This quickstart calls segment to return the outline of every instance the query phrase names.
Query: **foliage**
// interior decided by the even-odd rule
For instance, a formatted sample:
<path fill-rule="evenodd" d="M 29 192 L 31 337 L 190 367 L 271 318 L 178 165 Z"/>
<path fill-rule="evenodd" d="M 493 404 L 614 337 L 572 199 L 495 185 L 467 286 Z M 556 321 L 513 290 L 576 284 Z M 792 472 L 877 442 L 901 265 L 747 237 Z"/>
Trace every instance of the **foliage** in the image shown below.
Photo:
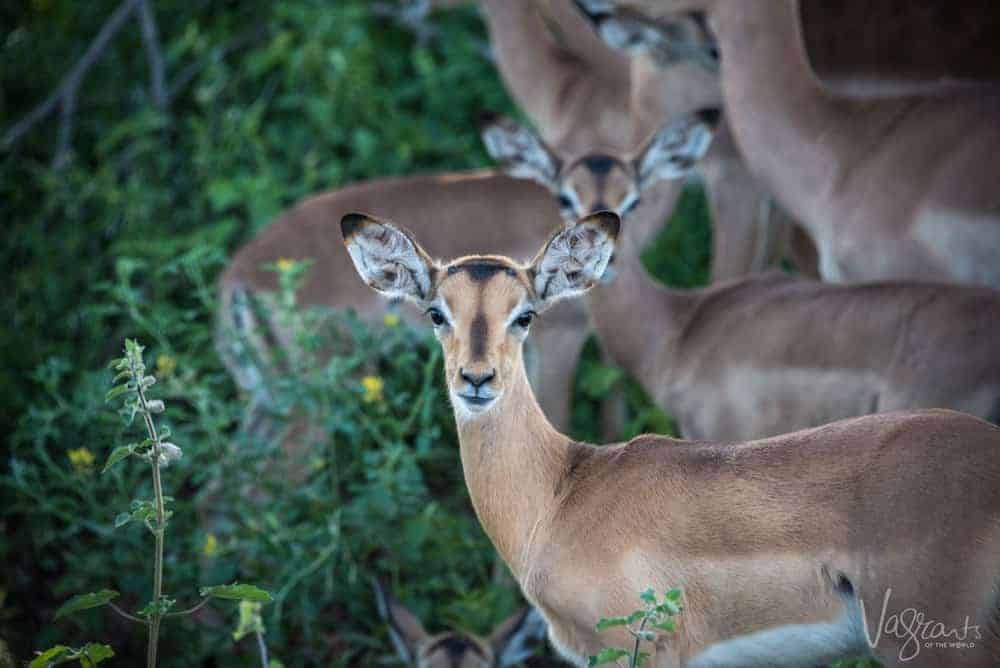
<path fill-rule="evenodd" d="M 649 654 L 640 650 L 640 643 L 645 642 L 657 642 L 658 632 L 673 633 L 676 629 L 675 617 L 683 610 L 681 590 L 676 588 L 667 591 L 662 599 L 658 599 L 655 592 L 651 587 L 638 594 L 643 606 L 626 615 L 600 619 L 594 629 L 599 632 L 618 627 L 624 628 L 634 639 L 632 650 L 621 648 L 604 648 L 596 654 L 589 657 L 588 665 L 592 668 L 611 663 L 618 663 L 620 659 L 628 659 L 628 668 L 641 668 Z"/>
<path fill-rule="evenodd" d="M 157 428 L 155 415 L 163 413 L 166 407 L 164 400 L 149 398 L 150 389 L 158 382 L 155 376 L 147 375 L 142 346 L 132 340 L 126 340 L 124 357 L 112 361 L 110 367 L 117 372 L 112 381 L 113 387 L 104 395 L 107 402 L 123 397 L 124 405 L 120 412 L 126 424 L 132 424 L 136 416 L 141 416 L 148 437 L 140 442 L 114 448 L 102 472 L 119 462 L 133 456 L 150 464 L 153 486 L 153 500 L 133 500 L 131 512 L 118 515 L 115 520 L 115 529 L 124 526 L 131 520 L 141 520 L 155 538 L 153 561 L 153 595 L 150 601 L 134 615 L 122 610 L 111 602 L 119 596 L 119 592 L 107 589 L 74 596 L 56 611 L 55 619 L 80 611 L 107 605 L 121 616 L 148 628 L 147 668 L 157 667 L 160 624 L 167 617 L 193 614 L 213 598 L 259 603 L 273 600 L 268 593 L 254 586 L 234 584 L 204 587 L 199 591 L 204 600 L 192 608 L 181 612 L 169 613 L 175 601 L 162 593 L 163 567 L 166 527 L 172 513 L 165 508 L 167 497 L 163 494 L 162 469 L 183 457 L 183 451 L 174 443 L 164 440 L 170 436 L 169 428 Z M 74 651 L 60 645 L 41 653 L 35 661 L 42 665 L 79 659 L 83 665 L 94 664 L 115 655 L 107 646 L 87 644 L 82 651 Z"/>
<path fill-rule="evenodd" d="M 54 134 L 43 124 L 14 152 L 0 154 L 0 205 L 7 230 L 0 252 L 10 278 L 0 299 L 9 325 L 0 331 L 0 428 L 9 437 L 0 470 L 0 561 L 0 635 L 19 659 L 73 637 L 113 645 L 121 665 L 139 665 L 145 653 L 143 630 L 97 610 L 52 620 L 57 609 L 77 591 L 117 590 L 116 604 L 134 611 L 150 599 L 144 525 L 156 508 L 150 477 L 124 462 L 136 455 L 121 421 L 104 407 L 105 389 L 114 375 L 103 363 L 128 336 L 147 342 L 165 411 L 157 416 L 184 447 L 184 457 L 171 463 L 170 548 L 164 555 L 164 589 L 184 601 L 198 598 L 192 582 L 256 582 L 275 598 L 260 611 L 271 651 L 287 665 L 375 665 L 391 651 L 368 588 L 369 575 L 381 575 L 429 625 L 486 633 L 519 605 L 515 590 L 474 517 L 464 488 L 437 344 L 397 322 L 374 328 L 349 315 L 306 314 L 299 328 L 322 340 L 335 335 L 345 355 L 317 361 L 300 376 L 275 379 L 282 412 L 274 418 L 280 432 L 306 412 L 323 426 L 324 438 L 294 454 L 239 429 L 245 406 L 213 348 L 214 281 L 233 250 L 302 196 L 368 177 L 487 166 L 474 124 L 482 107 L 514 113 L 492 66 L 479 55 L 484 29 L 470 8 L 445 12 L 434 18 L 446 38 L 420 46 L 407 31 L 372 15 L 365 0 L 215 3 L 158 0 L 155 4 L 173 94 L 168 115 L 151 112 L 139 30 L 122 31 L 82 86 L 73 157 L 61 172 L 50 169 Z M 91 39 L 115 4 L 40 0 L 0 8 L 0 127 L 7 128 L 47 94 Z M 244 666 L 257 656 L 251 637 L 232 645 L 238 611 L 211 605 L 167 625 L 161 633 L 161 666 Z M 663 420 L 638 399 L 634 430 Z M 705 228 L 702 218 L 671 226 L 668 236 L 689 228 Z M 118 508 L 123 498 L 138 498 L 127 512 Z"/>

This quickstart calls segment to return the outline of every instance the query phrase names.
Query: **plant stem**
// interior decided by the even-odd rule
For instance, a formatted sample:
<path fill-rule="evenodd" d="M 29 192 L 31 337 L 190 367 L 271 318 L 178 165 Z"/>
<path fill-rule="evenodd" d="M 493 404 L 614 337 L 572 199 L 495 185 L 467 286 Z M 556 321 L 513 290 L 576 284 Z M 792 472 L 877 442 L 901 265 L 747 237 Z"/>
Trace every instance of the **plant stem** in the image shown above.
<path fill-rule="evenodd" d="M 107 604 L 112 610 L 121 616 L 127 619 L 144 625 L 148 624 L 147 620 L 137 617 L 127 612 L 113 603 L 109 601 Z"/>
<path fill-rule="evenodd" d="M 209 603 L 211 599 L 210 597 L 206 597 L 196 605 L 188 609 L 180 611 L 167 613 L 163 616 L 168 617 L 184 616 L 192 614 L 196 612 Z"/>
<path fill-rule="evenodd" d="M 639 628 L 638 632 L 634 633 L 635 641 L 630 662 L 630 668 L 637 668 L 638 664 L 639 648 L 641 638 L 641 634 L 645 627 L 649 619 L 649 613 L 647 613 L 643 618 Z"/>
<path fill-rule="evenodd" d="M 151 461 L 156 512 L 155 549 L 154 562 L 153 611 L 150 617 L 149 625 L 150 629 L 147 648 L 147 668 L 155 668 L 157 661 L 158 636 L 162 613 L 159 606 L 162 595 L 162 580 L 165 522 L 165 512 L 160 471 L 160 442 L 145 396 L 142 383 L 143 378 L 142 369 L 136 375 L 136 386 L 146 426 L 152 441 Z"/>
<path fill-rule="evenodd" d="M 268 668 L 268 654 L 267 647 L 264 640 L 262 631 L 255 632 L 262 668 Z"/>

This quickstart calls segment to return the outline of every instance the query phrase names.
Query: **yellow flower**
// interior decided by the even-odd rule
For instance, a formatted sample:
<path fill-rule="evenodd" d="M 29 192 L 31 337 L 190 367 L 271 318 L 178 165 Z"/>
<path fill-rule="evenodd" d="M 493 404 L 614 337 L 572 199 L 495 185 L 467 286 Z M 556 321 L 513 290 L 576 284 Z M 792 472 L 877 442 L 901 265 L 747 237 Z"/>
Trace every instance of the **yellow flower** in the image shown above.
<path fill-rule="evenodd" d="M 202 547 L 202 553 L 207 557 L 213 557 L 217 554 L 218 548 L 218 541 L 215 535 L 211 533 L 206 535 L 204 543 Z"/>
<path fill-rule="evenodd" d="M 166 354 L 160 354 L 156 360 L 156 367 L 157 375 L 161 377 L 169 376 L 173 374 L 177 366 L 177 362 L 175 358 Z"/>
<path fill-rule="evenodd" d="M 382 393 L 384 386 L 384 382 L 379 376 L 366 376 L 361 380 L 364 391 L 363 401 L 367 403 L 380 402 L 384 398 Z"/>
<path fill-rule="evenodd" d="M 295 264 L 293 260 L 286 258 L 281 258 L 276 261 L 275 265 L 279 272 L 285 273 L 290 271 L 294 268 Z"/>
<path fill-rule="evenodd" d="M 93 453 L 88 448 L 79 448 L 75 449 L 70 449 L 67 453 L 69 459 L 76 470 L 81 472 L 90 470 L 95 460 Z"/>
<path fill-rule="evenodd" d="M 386 313 L 383 318 L 383 322 L 386 327 L 394 328 L 398 326 L 400 322 L 400 319 L 398 315 L 394 313 Z"/>

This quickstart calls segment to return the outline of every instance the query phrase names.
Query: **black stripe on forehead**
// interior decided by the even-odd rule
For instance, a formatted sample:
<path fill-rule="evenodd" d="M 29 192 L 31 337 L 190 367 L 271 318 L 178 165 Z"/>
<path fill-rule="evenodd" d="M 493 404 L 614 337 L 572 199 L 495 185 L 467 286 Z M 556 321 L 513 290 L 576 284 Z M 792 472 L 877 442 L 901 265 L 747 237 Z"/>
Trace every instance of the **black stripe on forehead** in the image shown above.
<path fill-rule="evenodd" d="M 453 275 L 463 271 L 468 273 L 469 277 L 473 280 L 478 282 L 482 282 L 486 281 L 499 272 L 505 272 L 508 276 L 517 277 L 517 271 L 508 264 L 497 260 L 489 259 L 472 259 L 457 265 L 450 266 L 447 271 L 448 275 Z"/>
<path fill-rule="evenodd" d="M 618 161 L 612 157 L 606 155 L 596 154 L 583 157 L 582 162 L 588 170 L 595 174 L 608 174 Z"/>

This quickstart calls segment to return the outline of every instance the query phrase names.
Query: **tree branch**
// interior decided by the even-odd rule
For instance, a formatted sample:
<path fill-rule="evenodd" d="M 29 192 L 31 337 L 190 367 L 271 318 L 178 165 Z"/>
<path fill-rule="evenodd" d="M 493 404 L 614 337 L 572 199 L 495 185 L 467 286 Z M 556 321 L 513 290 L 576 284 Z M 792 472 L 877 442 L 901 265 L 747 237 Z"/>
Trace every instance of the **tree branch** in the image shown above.
<path fill-rule="evenodd" d="M 143 42 L 150 70 L 150 76 L 151 96 L 154 104 L 159 111 L 163 112 L 167 110 L 168 100 L 164 61 L 160 44 L 155 15 L 148 0 L 138 0 L 137 6 L 138 18 L 141 26 Z"/>
<path fill-rule="evenodd" d="M 60 123 L 55 164 L 63 164 L 71 140 L 77 91 L 87 71 L 100 59 L 111 39 L 118 31 L 135 8 L 137 0 L 123 0 L 122 4 L 112 13 L 88 48 L 50 96 L 5 133 L 2 143 L 4 149 L 8 149 L 22 139 L 32 127 L 59 107 L 60 111 Z"/>

